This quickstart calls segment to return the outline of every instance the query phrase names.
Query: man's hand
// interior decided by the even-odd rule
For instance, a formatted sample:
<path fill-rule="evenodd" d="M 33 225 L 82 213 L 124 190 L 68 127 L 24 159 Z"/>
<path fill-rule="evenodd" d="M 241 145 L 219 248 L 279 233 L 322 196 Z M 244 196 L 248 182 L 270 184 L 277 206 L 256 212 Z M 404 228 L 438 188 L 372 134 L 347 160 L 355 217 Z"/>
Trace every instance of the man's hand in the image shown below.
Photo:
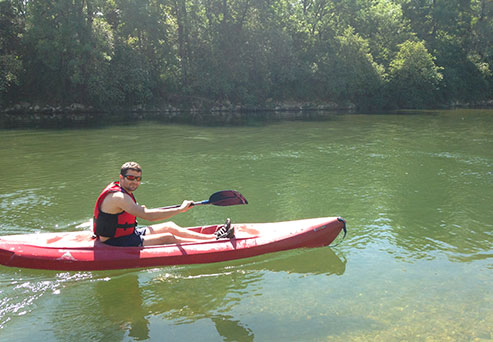
<path fill-rule="evenodd" d="M 194 206 L 194 202 L 192 201 L 186 200 L 185 199 L 179 208 L 180 213 L 181 212 L 185 212 L 192 208 Z"/>

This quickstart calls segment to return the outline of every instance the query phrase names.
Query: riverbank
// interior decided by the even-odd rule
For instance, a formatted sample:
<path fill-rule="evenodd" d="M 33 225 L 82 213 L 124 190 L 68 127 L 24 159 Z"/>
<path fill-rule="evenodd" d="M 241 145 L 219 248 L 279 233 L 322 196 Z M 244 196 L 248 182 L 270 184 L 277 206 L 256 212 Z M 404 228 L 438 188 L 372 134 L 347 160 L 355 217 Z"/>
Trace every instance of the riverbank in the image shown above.
<path fill-rule="evenodd" d="M 128 109 L 114 109 L 106 111 L 96 110 L 92 107 L 79 104 L 72 104 L 68 106 L 46 106 L 32 105 L 28 103 L 17 104 L 0 111 L 0 128 L 43 128 L 66 127 L 90 127 L 115 122 L 132 122 L 136 120 L 156 120 L 160 121 L 202 124 L 242 124 L 252 120 L 282 120 L 307 119 L 324 115 L 328 112 L 355 112 L 355 106 L 351 104 L 343 105 L 332 103 L 291 103 L 279 104 L 273 103 L 261 107 L 249 106 L 240 106 L 229 104 L 208 107 L 204 106 L 180 106 L 166 105 L 158 107 L 143 107 L 139 106 Z"/>
<path fill-rule="evenodd" d="M 255 121 L 300 120 L 320 119 L 335 113 L 354 113 L 358 111 L 354 104 L 286 102 L 282 103 L 275 103 L 271 102 L 260 106 L 247 106 L 235 105 L 228 103 L 215 106 L 205 106 L 200 104 L 188 105 L 165 105 L 157 107 L 149 107 L 137 106 L 130 108 L 113 109 L 107 111 L 97 110 L 90 106 L 75 103 L 68 106 L 33 105 L 29 103 L 21 103 L 0 110 L 0 128 L 61 128 L 98 126 L 117 122 L 122 123 L 145 120 L 149 120 L 207 125 L 236 124 L 246 124 Z M 463 108 L 493 108 L 493 100 L 477 105 L 455 103 L 445 107 L 446 109 Z"/>

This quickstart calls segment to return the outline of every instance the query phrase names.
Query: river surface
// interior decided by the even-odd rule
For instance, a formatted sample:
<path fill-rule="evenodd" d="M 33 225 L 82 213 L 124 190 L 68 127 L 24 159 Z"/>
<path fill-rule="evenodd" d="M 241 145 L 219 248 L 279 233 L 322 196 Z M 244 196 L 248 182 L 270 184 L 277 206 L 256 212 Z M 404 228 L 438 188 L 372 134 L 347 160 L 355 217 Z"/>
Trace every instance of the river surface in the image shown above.
<path fill-rule="evenodd" d="M 249 205 L 228 207 L 200 206 L 173 218 L 176 223 L 186 226 L 221 223 L 229 216 L 235 222 L 265 222 L 340 215 L 348 221 L 348 236 L 340 246 L 280 252 L 253 258 L 214 264 L 100 272 L 64 272 L 21 269 L 0 266 L 0 341 L 395 341 L 493 341 L 493 110 L 455 110 L 376 115 L 328 115 L 325 119 L 272 122 L 251 122 L 246 126 L 206 127 L 148 122 L 87 129 L 35 130 L 0 130 L 0 159 L 3 166 L 0 191 L 0 235 L 89 229 L 95 198 L 110 181 L 116 180 L 122 162 L 135 159 L 143 166 L 143 182 L 135 194 L 140 203 L 150 207 L 178 204 L 184 199 L 203 200 L 217 190 L 236 189 L 248 199 Z"/>

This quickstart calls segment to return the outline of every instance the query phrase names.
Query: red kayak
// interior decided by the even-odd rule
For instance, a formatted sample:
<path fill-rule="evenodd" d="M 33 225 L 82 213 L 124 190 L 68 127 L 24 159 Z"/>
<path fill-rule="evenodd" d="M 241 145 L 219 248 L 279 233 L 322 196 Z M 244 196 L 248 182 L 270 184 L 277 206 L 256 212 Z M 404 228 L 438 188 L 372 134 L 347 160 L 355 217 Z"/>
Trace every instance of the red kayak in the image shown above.
<path fill-rule="evenodd" d="M 113 247 L 92 238 L 92 232 L 86 231 L 0 236 L 0 264 L 11 267 L 57 270 L 102 270 L 151 267 L 170 265 L 210 263 L 245 258 L 278 251 L 306 247 L 316 247 L 327 246 L 337 237 L 341 230 L 346 231 L 344 219 L 336 217 L 326 217 L 292 221 L 269 223 L 234 224 L 236 238 L 222 240 L 140 247 Z M 217 225 L 187 228 L 205 234 L 211 234 L 216 230 Z"/>

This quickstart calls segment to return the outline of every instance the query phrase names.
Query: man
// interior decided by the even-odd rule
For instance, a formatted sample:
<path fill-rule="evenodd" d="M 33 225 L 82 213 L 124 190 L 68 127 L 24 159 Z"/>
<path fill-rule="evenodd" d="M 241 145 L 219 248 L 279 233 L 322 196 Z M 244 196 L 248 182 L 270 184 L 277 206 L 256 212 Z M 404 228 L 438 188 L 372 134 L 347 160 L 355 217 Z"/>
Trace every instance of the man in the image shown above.
<path fill-rule="evenodd" d="M 137 228 L 137 217 L 150 221 L 166 220 L 175 215 L 190 210 L 194 205 L 193 201 L 184 200 L 179 208 L 159 208 L 149 209 L 142 205 L 137 204 L 133 193 L 139 186 L 142 179 L 142 169 L 137 162 L 126 162 L 121 168 L 119 180 L 108 185 L 102 192 L 97 200 L 94 213 L 93 230 L 94 234 L 104 243 L 115 246 L 142 246 L 213 240 L 221 238 L 231 238 L 235 236 L 229 220 L 213 234 L 202 234 L 181 227 L 172 222 L 166 222 L 142 228 Z"/>

